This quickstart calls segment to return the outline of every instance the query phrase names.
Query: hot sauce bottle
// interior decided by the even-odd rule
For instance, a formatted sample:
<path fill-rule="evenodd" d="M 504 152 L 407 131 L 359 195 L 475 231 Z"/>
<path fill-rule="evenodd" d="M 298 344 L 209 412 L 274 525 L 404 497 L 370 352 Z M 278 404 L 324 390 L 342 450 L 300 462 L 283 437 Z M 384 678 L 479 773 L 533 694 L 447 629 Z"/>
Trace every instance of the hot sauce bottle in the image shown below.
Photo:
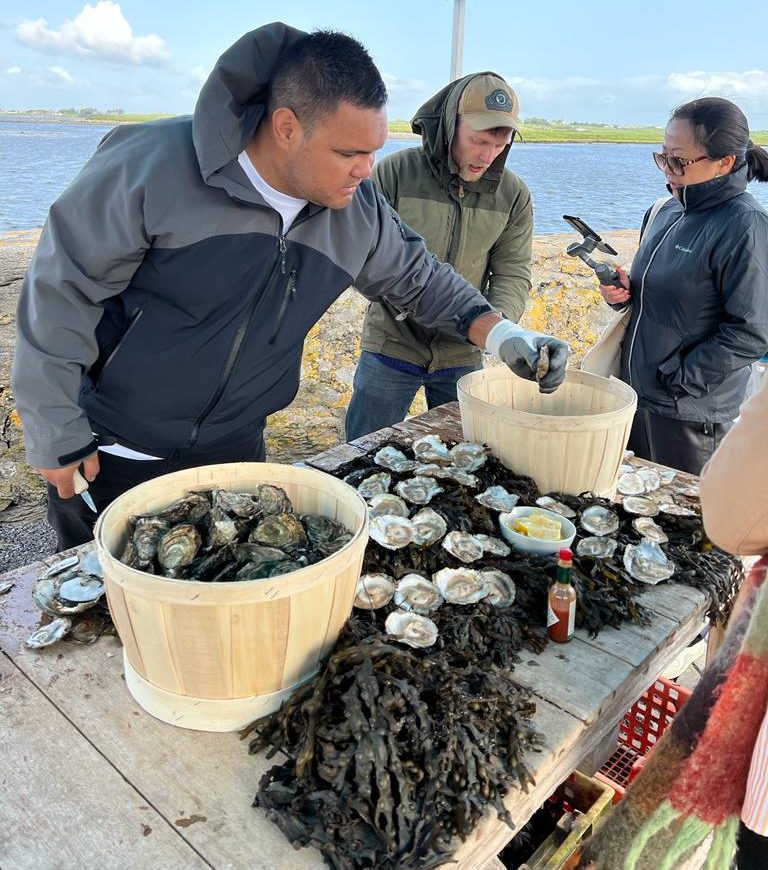
<path fill-rule="evenodd" d="M 570 549 L 560 549 L 556 581 L 551 587 L 548 594 L 547 623 L 548 635 L 551 640 L 560 643 L 565 643 L 571 640 L 574 632 L 576 608 L 576 592 L 571 582 L 572 558 L 572 553 Z"/>

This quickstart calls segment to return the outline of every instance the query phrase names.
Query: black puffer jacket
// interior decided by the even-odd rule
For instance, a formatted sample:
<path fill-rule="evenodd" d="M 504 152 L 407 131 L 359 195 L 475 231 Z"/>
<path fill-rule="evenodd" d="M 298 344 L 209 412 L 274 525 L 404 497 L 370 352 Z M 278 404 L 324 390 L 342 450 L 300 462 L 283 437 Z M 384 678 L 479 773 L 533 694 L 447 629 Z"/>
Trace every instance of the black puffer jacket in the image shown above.
<path fill-rule="evenodd" d="M 638 392 L 639 405 L 667 417 L 690 421 L 726 422 L 735 419 L 743 400 L 751 363 L 768 350 L 768 214 L 746 190 L 747 173 L 745 164 L 733 173 L 681 189 L 681 200 L 671 199 L 659 212 L 634 259 L 631 277 L 632 315 L 623 346 L 621 377 Z"/>

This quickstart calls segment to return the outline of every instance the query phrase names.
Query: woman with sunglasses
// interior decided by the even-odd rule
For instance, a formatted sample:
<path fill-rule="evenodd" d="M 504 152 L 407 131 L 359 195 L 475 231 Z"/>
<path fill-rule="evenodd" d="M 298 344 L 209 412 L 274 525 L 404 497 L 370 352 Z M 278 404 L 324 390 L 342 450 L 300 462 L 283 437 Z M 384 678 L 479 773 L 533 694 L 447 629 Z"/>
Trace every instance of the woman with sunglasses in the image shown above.
<path fill-rule="evenodd" d="M 768 349 L 768 214 L 746 190 L 748 180 L 768 181 L 768 152 L 751 143 L 747 119 L 737 106 L 726 99 L 710 97 L 692 101 L 675 109 L 666 128 L 662 151 L 652 156 L 665 177 L 670 195 L 645 233 L 650 211 L 645 215 L 640 245 L 629 276 L 620 269 L 623 287 L 600 287 L 605 301 L 617 308 L 632 302 L 632 312 L 622 348 L 621 377 L 637 391 L 639 402 L 628 445 L 637 456 L 698 474 L 740 412 L 751 367 Z"/>

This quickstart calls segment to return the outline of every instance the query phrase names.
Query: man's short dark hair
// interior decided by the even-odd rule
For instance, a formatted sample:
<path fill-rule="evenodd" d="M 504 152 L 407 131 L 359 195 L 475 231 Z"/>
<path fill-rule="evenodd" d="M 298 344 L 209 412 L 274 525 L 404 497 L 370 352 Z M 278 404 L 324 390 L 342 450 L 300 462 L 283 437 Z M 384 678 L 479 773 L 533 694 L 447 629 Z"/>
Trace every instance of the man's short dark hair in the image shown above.
<path fill-rule="evenodd" d="M 317 30 L 298 41 L 282 55 L 270 83 L 267 105 L 269 114 L 279 107 L 290 107 L 306 130 L 310 130 L 320 117 L 335 111 L 342 101 L 364 109 L 381 109 L 387 102 L 387 92 L 383 80 L 370 55 L 363 45 L 346 34 L 331 30 Z"/>

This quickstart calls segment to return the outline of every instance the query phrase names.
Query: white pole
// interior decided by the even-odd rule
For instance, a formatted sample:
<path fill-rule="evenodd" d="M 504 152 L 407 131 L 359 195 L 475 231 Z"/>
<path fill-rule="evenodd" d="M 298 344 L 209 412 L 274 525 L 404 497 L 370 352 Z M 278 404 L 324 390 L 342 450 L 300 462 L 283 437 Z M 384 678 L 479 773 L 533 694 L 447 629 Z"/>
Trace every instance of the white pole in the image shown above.
<path fill-rule="evenodd" d="M 453 29 L 452 36 L 451 65 L 450 80 L 452 81 L 459 78 L 462 73 L 462 64 L 464 33 L 465 13 L 466 0 L 454 0 Z"/>

